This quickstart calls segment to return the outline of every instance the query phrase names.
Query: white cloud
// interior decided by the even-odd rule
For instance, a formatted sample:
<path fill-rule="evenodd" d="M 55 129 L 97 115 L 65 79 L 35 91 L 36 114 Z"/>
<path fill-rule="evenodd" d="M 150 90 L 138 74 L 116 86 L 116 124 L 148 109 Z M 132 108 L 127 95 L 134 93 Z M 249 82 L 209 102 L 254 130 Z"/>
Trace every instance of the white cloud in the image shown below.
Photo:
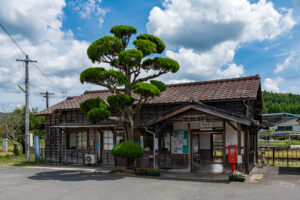
<path fill-rule="evenodd" d="M 74 1 L 70 1 L 69 4 L 76 12 L 77 10 L 81 18 L 91 18 L 89 17 L 94 16 L 98 17 L 99 26 L 101 29 L 103 22 L 104 24 L 104 18 L 109 11 L 110 10 L 106 8 L 102 8 L 100 4 L 102 3 L 102 0 L 87 0 L 89 1 L 81 0 L 72 0 Z"/>
<path fill-rule="evenodd" d="M 295 53 L 291 52 L 290 56 L 286 58 L 284 62 L 282 63 L 277 63 L 276 65 L 276 69 L 275 67 L 274 73 L 278 73 L 283 71 L 284 70 L 285 70 L 290 67 L 291 63 L 294 58 L 294 54 Z"/>
<path fill-rule="evenodd" d="M 234 64 L 229 65 L 225 70 L 222 70 L 222 67 L 233 60 L 234 54 L 236 47 L 235 43 L 231 42 L 226 42 L 215 46 L 211 51 L 207 51 L 200 54 L 196 52 L 192 49 L 180 48 L 178 52 L 175 52 L 171 50 L 166 50 L 166 56 L 176 60 L 180 63 L 181 67 L 179 71 L 175 74 L 172 74 L 172 78 L 175 78 L 180 80 L 188 78 L 193 80 L 206 79 L 216 78 L 223 77 L 237 77 L 243 74 L 243 67 L 238 65 Z"/>
<path fill-rule="evenodd" d="M 185 79 L 175 80 L 174 79 L 172 80 L 167 81 L 167 84 L 171 84 L 184 83 L 192 82 L 192 80 Z"/>
<path fill-rule="evenodd" d="M 30 82 L 33 105 L 37 106 L 36 102 L 40 102 L 42 98 L 38 93 L 47 90 L 58 93 L 60 90 L 68 91 L 68 95 L 80 94 L 84 89 L 92 87 L 82 85 L 79 81 L 79 74 L 83 69 L 92 65 L 86 54 L 89 43 L 85 41 L 80 41 L 73 38 L 73 34 L 71 30 L 65 31 L 61 31 L 62 23 L 62 11 L 66 4 L 64 0 L 41 1 L 23 0 L 9 1 L 11 0 L 2 0 L 0 10 L 0 20 L 17 41 L 24 50 L 31 58 L 38 60 L 38 66 L 55 84 L 50 82 L 32 65 L 30 65 Z M 22 63 L 15 61 L 19 58 L 24 58 L 24 56 L 4 32 L 0 30 L 0 89 L 0 94 L 7 93 L 4 98 L 1 94 L 0 103 L 11 101 L 22 102 L 24 99 L 23 95 L 16 86 L 18 84 L 24 85 L 24 68 Z M 53 103 L 62 99 L 52 99 Z"/>
<path fill-rule="evenodd" d="M 147 27 L 148 32 L 159 37 L 166 43 L 169 50 L 166 51 L 166 55 L 179 61 L 181 67 L 180 74 L 175 74 L 174 79 L 189 79 L 196 80 L 209 79 L 221 77 L 231 77 L 243 75 L 243 67 L 233 63 L 235 52 L 241 44 L 256 41 L 271 40 L 284 33 L 292 29 L 296 23 L 292 17 L 292 9 L 284 9 L 276 10 L 271 2 L 261 0 L 256 3 L 251 3 L 246 0 L 229 0 L 225 1 L 221 0 L 166 0 L 163 4 L 163 8 L 155 7 L 151 10 Z M 224 66 L 229 66 L 225 71 Z"/>
<path fill-rule="evenodd" d="M 230 64 L 226 69 L 221 72 L 220 73 L 222 77 L 226 78 L 235 77 L 239 77 L 244 74 L 244 67 L 241 65 L 239 65 L 239 66 L 234 63 L 232 64 Z"/>
<path fill-rule="evenodd" d="M 280 77 L 276 77 L 278 78 L 266 78 L 263 83 L 263 88 L 266 90 L 274 92 L 280 92 L 279 86 L 278 86 L 282 81 L 283 83 L 284 79 Z"/>
<path fill-rule="evenodd" d="M 51 28 L 56 30 L 62 27 L 62 19 L 63 13 L 61 8 L 65 6 L 65 2 L 62 0 L 42 1 L 22 0 L 17 0 L 13 1 L 9 0 L 2 0 L 0 8 L 0 16 L 1 22 L 5 24 L 6 28 L 11 31 L 11 33 L 15 35 L 15 37 L 20 38 L 20 37 L 29 39 L 33 43 L 37 43 L 43 40 L 47 40 L 50 27 Z"/>

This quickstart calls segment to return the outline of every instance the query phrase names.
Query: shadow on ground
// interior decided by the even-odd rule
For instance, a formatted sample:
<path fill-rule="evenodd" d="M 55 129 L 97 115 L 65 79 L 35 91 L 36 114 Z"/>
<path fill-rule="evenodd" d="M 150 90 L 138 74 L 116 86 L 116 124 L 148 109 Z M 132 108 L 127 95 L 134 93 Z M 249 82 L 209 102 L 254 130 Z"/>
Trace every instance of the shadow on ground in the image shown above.
<path fill-rule="evenodd" d="M 296 167 L 279 167 L 279 171 L 278 174 L 281 175 L 300 175 L 300 168 Z"/>
<path fill-rule="evenodd" d="M 69 181 L 89 181 L 93 180 L 98 181 L 115 180 L 123 178 L 121 176 L 117 176 L 108 174 L 95 173 L 78 171 L 58 170 L 60 171 L 54 171 L 40 172 L 35 174 L 35 175 L 28 177 L 29 179 L 34 180 L 50 180 Z"/>

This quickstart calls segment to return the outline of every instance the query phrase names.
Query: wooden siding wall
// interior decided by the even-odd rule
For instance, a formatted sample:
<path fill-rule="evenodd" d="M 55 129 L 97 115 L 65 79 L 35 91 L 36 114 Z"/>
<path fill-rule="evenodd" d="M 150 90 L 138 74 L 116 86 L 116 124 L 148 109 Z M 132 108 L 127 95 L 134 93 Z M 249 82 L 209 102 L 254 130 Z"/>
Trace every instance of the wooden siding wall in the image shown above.
<path fill-rule="evenodd" d="M 66 135 L 62 129 L 56 128 L 50 128 L 51 125 L 66 124 L 86 124 L 88 123 L 86 115 L 78 110 L 71 110 L 67 111 L 62 111 L 60 115 L 56 115 L 55 117 L 49 116 L 46 117 L 45 127 L 46 129 L 45 156 L 47 162 L 62 163 L 75 163 L 82 164 L 83 160 L 84 154 L 88 153 L 92 153 L 96 152 L 95 147 L 95 141 L 93 143 L 93 145 L 88 144 L 88 148 L 86 151 L 72 150 L 66 150 Z M 137 125 L 141 122 L 150 119 L 170 110 L 180 105 L 181 104 L 161 104 L 159 105 L 144 105 L 140 111 L 134 116 L 135 121 Z M 242 101 L 221 101 L 219 102 L 203 102 L 207 104 L 207 105 L 212 106 L 219 108 L 242 115 L 246 115 L 247 110 L 246 107 Z M 263 111 L 257 106 L 257 100 L 253 101 L 249 101 L 248 105 L 248 109 L 249 115 L 255 118 Z M 97 155 L 99 160 L 101 158 L 102 163 L 113 164 L 114 160 L 110 152 L 101 151 L 102 155 Z M 93 131 L 89 131 L 89 140 L 93 140 L 99 141 L 97 137 L 102 137 L 99 132 L 99 136 L 95 133 L 97 129 L 93 129 Z M 102 143 L 100 146 L 102 147 Z"/>
<path fill-rule="evenodd" d="M 134 118 L 137 124 L 139 124 L 139 123 L 160 115 L 163 113 L 168 111 L 182 104 L 159 104 L 153 105 L 149 104 L 151 105 L 143 105 L 140 111 L 136 114 Z M 241 115 L 246 115 L 247 113 L 247 109 L 245 105 L 242 100 L 238 101 L 229 101 L 207 102 L 202 102 L 210 106 L 216 107 L 231 112 Z M 248 106 L 248 110 L 249 116 L 255 118 L 253 119 L 259 120 L 259 117 L 262 111 L 261 111 L 259 106 L 258 105 L 258 100 L 250 100 L 247 106 Z"/>

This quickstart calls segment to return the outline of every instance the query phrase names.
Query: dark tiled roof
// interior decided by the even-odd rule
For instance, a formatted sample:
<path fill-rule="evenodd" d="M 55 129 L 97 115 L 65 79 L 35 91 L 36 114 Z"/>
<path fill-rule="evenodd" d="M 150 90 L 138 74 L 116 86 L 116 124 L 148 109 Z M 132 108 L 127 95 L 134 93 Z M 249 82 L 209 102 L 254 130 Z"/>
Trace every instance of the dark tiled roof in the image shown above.
<path fill-rule="evenodd" d="M 173 84 L 167 85 L 167 89 L 160 97 L 156 97 L 148 101 L 147 104 L 182 103 L 188 101 L 190 97 L 194 97 L 198 101 L 213 101 L 226 100 L 243 99 L 247 99 L 256 98 L 260 85 L 260 78 L 257 74 L 256 76 L 240 77 L 241 78 L 224 79 L 208 81 L 193 82 L 187 83 Z M 97 90 L 95 91 L 85 91 L 82 95 L 70 98 L 55 105 L 38 113 L 38 115 L 44 115 L 49 114 L 56 110 L 78 109 L 81 103 L 86 100 L 92 98 L 100 97 L 101 99 L 105 100 L 112 94 L 107 90 Z"/>

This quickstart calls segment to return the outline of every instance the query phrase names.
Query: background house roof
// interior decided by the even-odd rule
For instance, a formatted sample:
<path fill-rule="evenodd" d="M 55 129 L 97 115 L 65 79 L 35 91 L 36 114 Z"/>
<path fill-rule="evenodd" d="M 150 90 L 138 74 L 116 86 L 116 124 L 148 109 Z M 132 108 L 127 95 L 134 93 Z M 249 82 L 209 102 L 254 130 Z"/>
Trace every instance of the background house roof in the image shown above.
<path fill-rule="evenodd" d="M 241 99 L 253 99 L 257 98 L 258 91 L 260 88 L 260 77 L 257 75 L 253 76 L 243 77 L 238 78 L 224 79 L 208 81 L 193 82 L 187 83 L 173 84 L 167 85 L 166 91 L 162 93 L 161 97 L 156 97 L 148 101 L 146 104 L 161 104 L 180 103 L 187 102 L 190 97 L 194 97 L 198 101 L 203 101 L 201 102 L 210 101 L 230 100 Z M 81 103 L 88 99 L 98 97 L 106 101 L 107 97 L 113 94 L 107 90 L 98 90 L 94 91 L 86 91 L 81 95 L 75 97 L 69 98 L 42 111 L 36 115 L 45 115 L 50 114 L 57 110 L 79 109 Z"/>

